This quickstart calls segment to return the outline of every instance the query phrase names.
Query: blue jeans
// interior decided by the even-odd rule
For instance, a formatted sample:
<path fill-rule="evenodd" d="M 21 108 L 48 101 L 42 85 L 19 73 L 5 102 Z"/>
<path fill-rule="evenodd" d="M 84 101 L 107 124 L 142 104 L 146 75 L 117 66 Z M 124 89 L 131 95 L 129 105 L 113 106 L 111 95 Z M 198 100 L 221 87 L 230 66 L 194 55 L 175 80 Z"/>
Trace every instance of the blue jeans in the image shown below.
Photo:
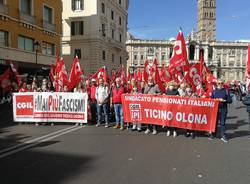
<path fill-rule="evenodd" d="M 225 134 L 226 128 L 225 126 L 227 114 L 227 109 L 222 109 L 222 108 L 218 110 L 218 125 L 220 125 L 220 135 L 222 138 Z"/>
<path fill-rule="evenodd" d="M 117 126 L 119 124 L 119 122 L 122 127 L 124 123 L 123 116 L 122 104 L 114 104 L 115 115 L 116 121 Z"/>
<path fill-rule="evenodd" d="M 102 119 L 102 109 L 105 117 L 105 123 L 108 124 L 108 105 L 106 104 L 97 104 L 96 108 L 97 106 L 97 116 L 98 120 L 97 118 L 97 123 L 100 124 Z"/>

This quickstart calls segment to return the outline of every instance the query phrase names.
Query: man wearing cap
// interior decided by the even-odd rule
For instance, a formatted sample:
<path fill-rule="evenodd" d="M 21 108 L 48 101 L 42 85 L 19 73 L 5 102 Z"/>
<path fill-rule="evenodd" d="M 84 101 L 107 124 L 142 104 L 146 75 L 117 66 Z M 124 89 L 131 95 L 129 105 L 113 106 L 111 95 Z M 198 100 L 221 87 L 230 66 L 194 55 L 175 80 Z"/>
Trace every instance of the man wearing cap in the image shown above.
<path fill-rule="evenodd" d="M 228 142 L 228 139 L 225 134 L 226 128 L 225 126 L 228 109 L 227 105 L 228 103 L 232 103 L 232 100 L 230 96 L 228 91 L 224 88 L 224 84 L 223 80 L 218 80 L 216 89 L 212 92 L 212 94 L 211 98 L 216 99 L 217 99 L 220 101 L 219 106 L 217 118 L 218 123 L 220 126 L 220 132 L 221 140 L 224 142 Z M 213 137 L 212 133 L 211 135 L 210 133 L 210 139 L 214 138 Z"/>

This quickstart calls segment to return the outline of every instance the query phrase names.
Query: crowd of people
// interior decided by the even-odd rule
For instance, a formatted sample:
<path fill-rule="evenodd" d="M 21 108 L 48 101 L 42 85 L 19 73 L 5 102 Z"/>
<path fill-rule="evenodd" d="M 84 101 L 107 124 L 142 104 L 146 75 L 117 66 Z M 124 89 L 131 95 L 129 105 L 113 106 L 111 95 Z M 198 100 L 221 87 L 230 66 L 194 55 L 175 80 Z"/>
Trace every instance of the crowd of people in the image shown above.
<path fill-rule="evenodd" d="M 73 90 L 69 91 L 66 85 L 65 85 L 62 92 L 76 92 L 88 93 L 89 97 L 88 111 L 88 123 L 97 127 L 104 125 L 106 129 L 112 126 L 115 129 L 121 129 L 119 130 L 129 129 L 141 132 L 143 129 L 145 134 L 151 134 L 156 135 L 158 131 L 165 131 L 167 136 L 177 137 L 180 131 L 178 128 L 157 126 L 155 125 L 147 125 L 143 126 L 139 123 L 124 122 L 121 97 L 123 93 L 140 94 L 154 94 L 178 96 L 193 98 L 208 98 L 207 94 L 195 92 L 189 85 L 184 82 L 179 85 L 176 82 L 172 81 L 165 84 L 166 89 L 164 93 L 163 93 L 155 82 L 153 77 L 149 76 L 147 82 L 139 82 L 133 78 L 127 83 L 124 83 L 119 76 L 110 84 L 102 78 L 97 79 L 93 78 L 88 80 L 79 82 Z M 226 135 L 226 126 L 225 126 L 228 110 L 228 104 L 243 98 L 242 97 L 244 90 L 241 85 L 232 84 L 230 88 L 226 88 L 223 80 L 217 80 L 216 85 L 209 98 L 219 99 L 220 101 L 218 113 L 218 121 L 217 123 L 219 128 L 217 132 L 220 138 L 224 142 L 228 142 L 228 139 Z M 19 92 L 51 92 L 55 91 L 54 84 L 45 78 L 44 77 L 40 83 L 35 77 L 31 83 L 22 83 Z M 184 130 L 186 138 L 187 137 L 195 138 L 197 132 L 190 130 Z M 216 135 L 212 133 L 209 133 L 209 139 L 213 139 Z M 115 125 L 111 124 L 114 122 L 115 120 Z M 249 96 L 249 102 L 245 102 L 250 104 Z"/>

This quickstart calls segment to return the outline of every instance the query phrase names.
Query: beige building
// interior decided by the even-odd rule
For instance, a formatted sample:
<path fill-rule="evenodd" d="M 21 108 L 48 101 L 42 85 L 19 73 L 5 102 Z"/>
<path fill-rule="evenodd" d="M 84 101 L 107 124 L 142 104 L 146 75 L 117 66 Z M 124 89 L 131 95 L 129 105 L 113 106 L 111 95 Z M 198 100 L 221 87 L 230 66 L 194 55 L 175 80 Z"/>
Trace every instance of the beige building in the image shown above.
<path fill-rule="evenodd" d="M 198 0 L 198 32 L 193 31 L 186 39 L 187 50 L 188 58 L 190 63 L 199 63 L 200 52 L 203 52 L 204 58 L 206 64 L 212 71 L 214 76 L 219 78 L 223 78 L 226 80 L 244 80 L 245 71 L 247 60 L 247 42 L 239 41 L 216 41 L 216 27 L 215 29 L 216 21 L 215 13 L 216 9 L 216 0 Z M 146 59 L 153 61 L 153 57 L 157 57 L 159 62 L 159 66 L 165 63 L 165 67 L 169 65 L 175 40 L 146 40 L 136 39 L 130 34 L 127 41 L 127 49 L 129 57 L 127 63 L 128 71 L 132 72 L 138 68 L 143 68 Z"/>
<path fill-rule="evenodd" d="M 121 65 L 126 65 L 127 56 L 125 42 L 126 44 L 127 22 L 129 0 L 63 0 L 63 29 L 62 48 L 62 52 L 67 68 L 71 66 L 74 56 L 77 55 L 84 70 L 85 74 L 96 72 L 101 66 L 107 66 L 108 71 Z"/>
<path fill-rule="evenodd" d="M 16 65 L 21 73 L 25 72 L 31 73 L 37 70 L 40 70 L 42 66 L 49 68 L 50 65 L 55 62 L 56 51 L 61 51 L 61 42 L 62 20 L 61 16 L 62 10 L 62 4 L 61 0 L 12 0 L 0 0 L 0 69 L 8 67 L 9 60 L 13 61 Z"/>

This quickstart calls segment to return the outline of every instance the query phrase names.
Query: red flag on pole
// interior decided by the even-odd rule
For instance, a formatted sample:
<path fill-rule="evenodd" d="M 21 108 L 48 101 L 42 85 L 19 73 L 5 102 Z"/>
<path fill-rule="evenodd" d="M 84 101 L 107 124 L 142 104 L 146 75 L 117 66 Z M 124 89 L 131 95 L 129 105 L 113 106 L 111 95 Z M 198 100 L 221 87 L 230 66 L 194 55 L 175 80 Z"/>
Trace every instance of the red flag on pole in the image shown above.
<path fill-rule="evenodd" d="M 177 36 L 174 46 L 173 50 L 173 54 L 170 60 L 170 65 L 175 69 L 174 73 L 183 73 L 189 71 L 190 67 L 187 57 L 186 45 L 184 37 L 182 31 L 180 30 Z"/>
<path fill-rule="evenodd" d="M 200 52 L 200 77 L 201 81 L 200 81 L 202 85 L 203 80 L 203 76 L 204 66 L 205 65 L 204 60 L 203 54 L 204 53 Z"/>
<path fill-rule="evenodd" d="M 246 74 L 245 73 L 246 77 L 245 75 L 246 81 L 246 89 L 248 90 L 249 89 L 250 79 L 250 42 L 248 45 L 248 59 L 247 63 Z"/>
<path fill-rule="evenodd" d="M 142 81 L 142 74 L 139 68 L 138 70 L 137 77 L 137 81 L 140 82 Z"/>
<path fill-rule="evenodd" d="M 149 62 L 147 59 L 144 64 L 144 68 L 143 75 L 144 81 L 147 82 L 148 81 L 149 73 L 150 65 L 149 67 Z"/>
<path fill-rule="evenodd" d="M 6 69 L 4 73 L 0 75 L 0 83 L 1 87 L 5 93 L 6 92 L 7 92 L 11 90 L 11 83 L 10 79 L 11 73 L 10 69 Z"/>
<path fill-rule="evenodd" d="M 165 88 L 160 78 L 158 67 L 158 62 L 156 58 L 155 59 L 153 64 L 153 68 L 152 66 L 154 72 L 153 76 L 154 74 L 155 83 L 158 84 L 159 87 L 162 92 L 165 93 Z"/>
<path fill-rule="evenodd" d="M 137 80 L 137 73 L 135 69 L 133 76 L 134 79 Z"/>
<path fill-rule="evenodd" d="M 19 88 L 21 84 L 21 78 L 15 66 L 12 61 L 10 63 L 11 69 L 14 74 L 16 78 L 16 81 L 18 85 Z"/>
<path fill-rule="evenodd" d="M 66 84 L 68 87 L 68 77 L 64 62 L 63 58 L 59 59 L 61 60 L 58 59 L 56 69 L 56 92 L 60 92 L 63 91 L 63 88 Z"/>
<path fill-rule="evenodd" d="M 81 69 L 79 61 L 77 55 L 74 59 L 74 61 L 71 69 L 70 76 L 70 81 L 69 90 L 72 90 L 78 83 L 79 82 L 82 80 L 83 70 Z"/>
<path fill-rule="evenodd" d="M 108 77 L 107 72 L 105 67 L 103 67 L 99 69 L 91 78 L 95 78 L 97 81 L 99 78 L 103 78 L 105 82 L 108 82 Z"/>

